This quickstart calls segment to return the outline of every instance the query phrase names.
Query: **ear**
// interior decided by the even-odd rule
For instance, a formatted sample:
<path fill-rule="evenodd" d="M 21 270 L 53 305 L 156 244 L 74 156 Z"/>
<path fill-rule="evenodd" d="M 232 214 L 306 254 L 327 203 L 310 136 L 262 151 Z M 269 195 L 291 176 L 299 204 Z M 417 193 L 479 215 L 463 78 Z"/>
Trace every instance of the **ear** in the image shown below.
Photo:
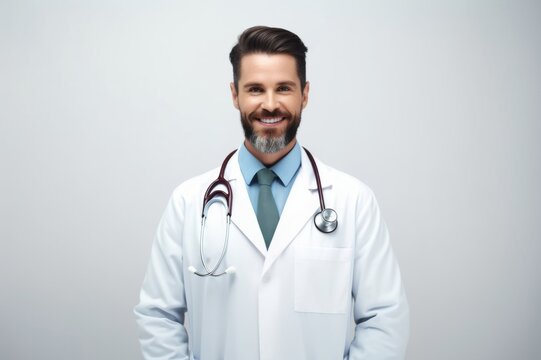
<path fill-rule="evenodd" d="M 308 102 L 310 83 L 307 81 L 305 84 L 305 88 L 304 86 L 302 97 L 303 97 L 302 104 L 302 108 L 303 110 L 306 106 Z"/>
<path fill-rule="evenodd" d="M 236 90 L 235 85 L 232 81 L 230 84 L 230 86 L 232 97 L 233 103 L 236 109 L 239 109 L 238 96 L 238 94 Z"/>

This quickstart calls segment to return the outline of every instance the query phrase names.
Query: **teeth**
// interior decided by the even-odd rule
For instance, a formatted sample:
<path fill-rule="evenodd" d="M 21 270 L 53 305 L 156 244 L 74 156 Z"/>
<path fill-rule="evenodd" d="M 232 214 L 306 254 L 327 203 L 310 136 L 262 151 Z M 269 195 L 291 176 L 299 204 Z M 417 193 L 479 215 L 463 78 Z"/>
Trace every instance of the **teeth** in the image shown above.
<path fill-rule="evenodd" d="M 260 121 L 266 124 L 271 124 L 276 123 L 282 120 L 282 118 L 264 118 L 260 119 Z"/>

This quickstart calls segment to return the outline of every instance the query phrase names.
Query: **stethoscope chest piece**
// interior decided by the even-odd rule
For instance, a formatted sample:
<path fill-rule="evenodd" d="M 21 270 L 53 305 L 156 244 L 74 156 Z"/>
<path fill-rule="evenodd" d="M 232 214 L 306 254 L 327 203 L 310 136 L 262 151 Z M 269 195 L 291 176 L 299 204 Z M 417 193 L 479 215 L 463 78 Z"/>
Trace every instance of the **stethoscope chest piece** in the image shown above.
<path fill-rule="evenodd" d="M 337 218 L 337 214 L 335 210 L 328 208 L 326 208 L 316 214 L 314 218 L 315 225 L 321 232 L 326 233 L 330 233 L 336 230 L 338 223 Z"/>

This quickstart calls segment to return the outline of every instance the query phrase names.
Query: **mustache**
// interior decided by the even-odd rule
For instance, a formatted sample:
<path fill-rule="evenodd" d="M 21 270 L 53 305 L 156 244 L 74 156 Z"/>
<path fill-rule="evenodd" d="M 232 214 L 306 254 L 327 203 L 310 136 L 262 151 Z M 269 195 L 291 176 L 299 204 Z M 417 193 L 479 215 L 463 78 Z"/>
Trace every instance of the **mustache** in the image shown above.
<path fill-rule="evenodd" d="M 255 112 L 251 114 L 250 118 L 265 118 L 284 117 L 289 117 L 292 115 L 288 112 L 286 111 L 274 110 L 276 111 L 260 110 L 262 111 Z"/>

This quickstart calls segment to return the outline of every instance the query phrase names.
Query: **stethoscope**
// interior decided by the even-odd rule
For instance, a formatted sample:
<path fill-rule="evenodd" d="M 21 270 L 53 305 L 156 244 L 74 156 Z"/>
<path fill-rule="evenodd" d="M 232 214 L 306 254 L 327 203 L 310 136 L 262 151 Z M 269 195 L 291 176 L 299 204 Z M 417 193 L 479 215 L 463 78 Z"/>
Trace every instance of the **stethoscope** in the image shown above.
<path fill-rule="evenodd" d="M 224 272 L 216 273 L 226 254 L 228 246 L 233 200 L 233 194 L 232 189 L 229 183 L 224 177 L 225 170 L 230 159 L 237 150 L 233 150 L 223 161 L 218 178 L 213 181 L 207 189 L 204 196 L 200 236 L 200 256 L 204 271 L 200 272 L 193 266 L 189 266 L 188 270 L 194 274 L 202 277 L 209 276 L 217 277 L 222 275 L 235 273 L 235 268 L 232 266 L 228 267 Z M 222 204 L 227 209 L 226 222 L 226 232 L 221 254 L 215 265 L 211 267 L 205 260 L 204 251 L 204 242 L 207 217 L 210 206 L 216 203 Z M 330 233 L 336 230 L 338 224 L 336 211 L 330 208 L 326 208 L 324 200 L 321 182 L 318 169 L 315 161 L 312 155 L 307 149 L 303 147 L 311 163 L 316 180 L 318 195 L 319 195 L 320 211 L 314 215 L 314 223 L 317 229 L 324 233 Z M 225 187 L 226 191 L 215 189 L 220 185 Z"/>

